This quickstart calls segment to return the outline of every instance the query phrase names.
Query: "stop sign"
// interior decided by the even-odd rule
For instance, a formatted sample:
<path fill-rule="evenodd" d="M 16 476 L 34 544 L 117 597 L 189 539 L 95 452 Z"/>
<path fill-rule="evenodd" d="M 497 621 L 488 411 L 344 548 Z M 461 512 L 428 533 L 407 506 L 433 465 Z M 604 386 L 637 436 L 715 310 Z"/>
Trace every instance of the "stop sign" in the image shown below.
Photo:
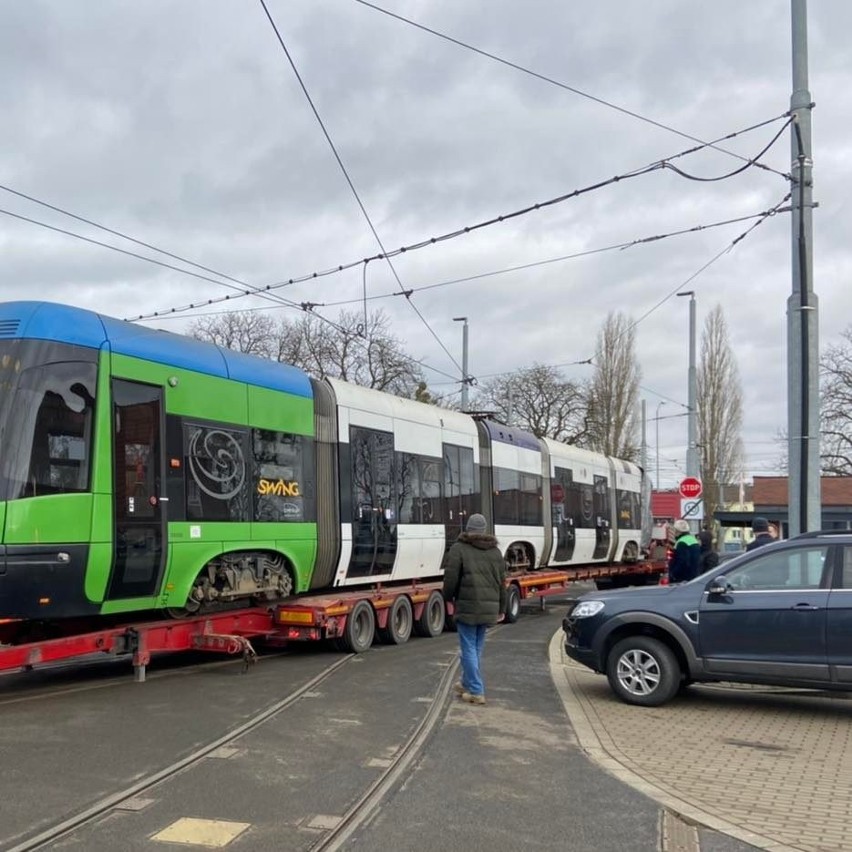
<path fill-rule="evenodd" d="M 702 493 L 702 481 L 696 477 L 685 477 L 679 484 L 679 490 L 680 496 L 686 499 L 696 499 L 700 497 Z"/>

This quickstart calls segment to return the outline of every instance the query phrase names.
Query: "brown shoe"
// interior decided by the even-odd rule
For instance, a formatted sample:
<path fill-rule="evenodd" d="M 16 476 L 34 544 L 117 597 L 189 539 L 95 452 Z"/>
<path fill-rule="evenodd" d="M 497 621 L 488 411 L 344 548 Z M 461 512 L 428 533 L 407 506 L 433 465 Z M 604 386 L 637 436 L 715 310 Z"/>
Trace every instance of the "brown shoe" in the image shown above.
<path fill-rule="evenodd" d="M 454 692 L 459 696 L 463 695 L 466 691 L 460 680 L 459 682 L 455 683 L 453 687 Z"/>
<path fill-rule="evenodd" d="M 476 705 L 483 705 L 486 703 L 484 695 L 475 695 L 468 692 L 463 692 L 461 696 L 462 700 L 468 703 Z"/>

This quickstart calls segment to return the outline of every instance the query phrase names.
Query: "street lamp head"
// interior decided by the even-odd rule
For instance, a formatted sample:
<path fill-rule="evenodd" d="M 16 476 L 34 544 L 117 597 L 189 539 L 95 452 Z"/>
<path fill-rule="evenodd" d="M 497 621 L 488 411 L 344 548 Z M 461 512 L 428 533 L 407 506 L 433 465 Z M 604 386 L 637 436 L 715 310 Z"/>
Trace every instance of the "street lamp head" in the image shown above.
<path fill-rule="evenodd" d="M 457 322 L 464 321 L 462 322 L 467 322 L 468 318 L 466 317 L 455 317 L 454 316 L 453 321 Z"/>
<path fill-rule="evenodd" d="M 679 297 L 685 296 L 689 296 L 693 298 L 695 297 L 695 291 L 691 290 L 690 291 L 686 291 L 678 292 L 676 295 Z"/>

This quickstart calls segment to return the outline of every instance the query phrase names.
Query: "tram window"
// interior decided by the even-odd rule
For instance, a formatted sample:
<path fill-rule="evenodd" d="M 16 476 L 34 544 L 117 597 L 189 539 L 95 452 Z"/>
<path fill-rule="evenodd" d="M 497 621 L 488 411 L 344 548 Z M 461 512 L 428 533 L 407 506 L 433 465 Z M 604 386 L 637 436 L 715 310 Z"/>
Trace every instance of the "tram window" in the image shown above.
<path fill-rule="evenodd" d="M 617 521 L 619 529 L 639 529 L 641 525 L 640 500 L 640 496 L 637 492 L 618 489 L 616 493 L 617 497 L 618 513 Z"/>
<path fill-rule="evenodd" d="M 414 524 L 421 523 L 422 514 L 420 502 L 421 489 L 419 461 L 417 455 L 406 453 L 400 453 L 398 457 L 397 468 L 398 479 L 397 483 L 398 515 L 399 523 L 408 524 Z"/>
<path fill-rule="evenodd" d="M 542 476 L 521 473 L 520 478 L 520 524 L 525 525 L 538 526 L 542 525 Z"/>
<path fill-rule="evenodd" d="M 494 468 L 494 524 L 515 525 L 519 524 L 519 517 L 520 475 L 518 471 L 501 468 Z"/>
<path fill-rule="evenodd" d="M 249 521 L 249 496 L 244 433 L 219 426 L 184 424 L 184 451 L 185 455 L 187 520 L 226 521 Z"/>
<path fill-rule="evenodd" d="M 431 524 L 443 524 L 444 518 L 442 511 L 441 495 L 442 465 L 441 461 L 421 459 L 420 471 L 421 491 L 421 503 L 422 523 Z"/>
<path fill-rule="evenodd" d="M 86 492 L 89 487 L 92 431 L 96 383 L 96 368 L 94 364 L 67 362 L 51 364 L 26 370 L 21 375 L 6 432 L 6 443 L 10 446 L 17 444 L 15 451 L 4 454 L 5 477 L 9 483 L 9 499 L 50 494 Z"/>
<path fill-rule="evenodd" d="M 441 510 L 441 460 L 400 452 L 397 456 L 397 492 L 399 504 L 398 511 L 399 522 L 410 524 L 435 524 L 442 523 Z"/>
<path fill-rule="evenodd" d="M 315 520 L 313 478 L 312 441 L 304 436 L 270 430 L 254 429 L 252 433 L 252 443 L 254 466 L 254 485 L 255 497 L 253 518 L 256 522 L 301 522 Z"/>

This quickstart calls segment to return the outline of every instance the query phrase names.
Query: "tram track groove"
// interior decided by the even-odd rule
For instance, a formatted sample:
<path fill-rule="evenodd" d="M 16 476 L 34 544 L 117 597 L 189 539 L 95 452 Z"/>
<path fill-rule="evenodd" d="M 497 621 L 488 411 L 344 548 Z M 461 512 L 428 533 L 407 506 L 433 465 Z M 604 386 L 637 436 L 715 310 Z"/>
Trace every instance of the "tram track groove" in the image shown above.
<path fill-rule="evenodd" d="M 121 804 L 164 781 L 171 779 L 194 766 L 215 751 L 260 726 L 294 704 L 330 677 L 357 655 L 349 654 L 333 663 L 291 693 L 242 724 L 203 746 L 185 757 L 143 778 L 131 785 L 98 801 L 72 816 L 11 847 L 2 847 L 4 852 L 30 852 L 41 848 L 92 822 Z"/>
<path fill-rule="evenodd" d="M 339 823 L 308 848 L 307 852 L 336 852 L 366 822 L 375 814 L 389 793 L 396 788 L 400 779 L 422 752 L 427 740 L 445 712 L 448 695 L 459 668 L 459 661 L 457 658 L 447 669 L 442 677 L 428 711 L 404 744 L 398 751 L 391 763 L 344 814 Z"/>
<path fill-rule="evenodd" d="M 109 675 L 104 679 L 90 683 L 68 686 L 40 686 L 18 695 L 0 698 L 0 708 L 32 701 L 36 701 L 79 694 L 103 689 L 119 687 L 129 684 L 133 685 L 134 681 L 124 673 Z M 148 671 L 145 683 L 153 682 L 178 676 L 240 665 L 245 665 L 241 659 L 230 658 L 221 660 L 209 660 L 157 671 Z M 61 667 L 40 670 L 49 673 L 66 673 L 83 671 L 85 667 L 68 664 Z M 283 649 L 269 653 L 265 653 L 258 658 L 265 661 L 285 656 L 288 652 Z M 97 667 L 116 665 L 116 660 L 94 662 L 90 671 L 97 671 Z M 17 672 L 9 675 L 0 676 L 0 697 L 4 687 L 2 677 L 11 677 L 23 674 Z M 170 652 L 177 655 L 182 652 Z"/>

